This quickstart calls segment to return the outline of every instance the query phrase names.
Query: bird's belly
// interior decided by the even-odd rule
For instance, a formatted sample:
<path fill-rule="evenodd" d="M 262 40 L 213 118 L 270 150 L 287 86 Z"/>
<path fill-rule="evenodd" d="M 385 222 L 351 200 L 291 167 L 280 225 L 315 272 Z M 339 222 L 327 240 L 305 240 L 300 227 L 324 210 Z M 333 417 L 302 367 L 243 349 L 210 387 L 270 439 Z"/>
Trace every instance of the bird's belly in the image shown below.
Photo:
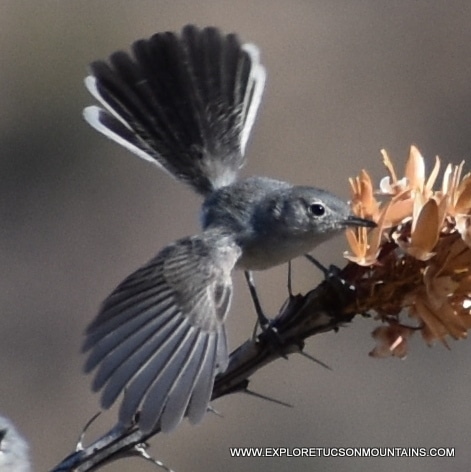
<path fill-rule="evenodd" d="M 278 241 L 274 242 L 270 241 L 266 241 L 262 244 L 250 245 L 244 248 L 241 256 L 236 265 L 237 268 L 245 270 L 265 270 L 270 268 L 287 262 L 290 260 L 300 256 L 309 252 L 314 248 L 315 244 L 312 244 L 312 241 L 294 240 L 283 240 L 282 242 Z"/>

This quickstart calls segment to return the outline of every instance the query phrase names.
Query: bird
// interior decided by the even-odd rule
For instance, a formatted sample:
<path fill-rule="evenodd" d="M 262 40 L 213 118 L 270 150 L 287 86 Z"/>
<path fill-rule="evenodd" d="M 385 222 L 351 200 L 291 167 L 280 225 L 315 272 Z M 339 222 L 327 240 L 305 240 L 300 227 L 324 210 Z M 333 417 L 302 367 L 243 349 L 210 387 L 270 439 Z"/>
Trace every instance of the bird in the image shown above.
<path fill-rule="evenodd" d="M 253 271 L 265 270 L 310 252 L 318 245 L 350 227 L 373 227 L 376 223 L 353 215 L 348 204 L 328 191 L 315 187 L 294 185 L 264 176 L 238 179 L 239 172 L 246 160 L 246 147 L 261 100 L 266 78 L 258 47 L 241 41 L 235 33 L 225 34 L 218 28 L 187 25 L 179 32 L 162 32 L 132 43 L 131 52 L 117 51 L 107 59 L 92 62 L 84 84 L 99 104 L 84 108 L 84 119 L 99 132 L 190 187 L 202 197 L 201 232 L 178 240 L 165 247 L 153 258 L 121 282 L 102 304 L 98 314 L 86 330 L 83 351 L 87 353 L 85 372 L 96 371 L 92 384 L 93 391 L 101 391 L 101 406 L 107 410 L 122 396 L 117 423 L 125 427 L 135 424 L 145 433 L 159 428 L 163 432 L 173 431 L 186 416 L 193 425 L 200 422 L 208 409 L 215 377 L 227 368 L 229 356 L 225 322 L 231 303 L 233 269 L 242 269 L 249 280 Z"/>
<path fill-rule="evenodd" d="M 24 438 L 20 435 L 11 421 L 3 416 L 0 416 L 0 472 L 31 472 L 32 468 L 29 458 L 29 447 Z"/>

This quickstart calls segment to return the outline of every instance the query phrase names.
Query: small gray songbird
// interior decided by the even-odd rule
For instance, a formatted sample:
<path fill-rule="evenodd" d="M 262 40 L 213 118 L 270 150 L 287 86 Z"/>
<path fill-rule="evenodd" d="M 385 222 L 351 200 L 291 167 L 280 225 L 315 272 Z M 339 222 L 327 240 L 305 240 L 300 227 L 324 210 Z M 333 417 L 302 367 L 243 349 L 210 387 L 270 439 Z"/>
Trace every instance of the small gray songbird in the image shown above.
<path fill-rule="evenodd" d="M 4 417 L 0 416 L 0 472 L 31 472 L 31 466 L 29 458 L 29 448 L 27 443 L 17 431 L 14 425 L 9 420 Z"/>
<path fill-rule="evenodd" d="M 178 34 L 170 32 L 156 34 L 149 39 L 134 42 L 131 54 L 116 51 L 108 60 L 91 63 L 91 74 L 85 80 L 87 88 L 103 107 L 91 106 L 84 110 L 85 120 L 98 131 L 190 186 L 203 197 L 201 234 L 181 239 L 167 246 L 145 265 L 125 279 L 104 302 L 98 315 L 87 329 L 84 350 L 90 352 L 85 368 L 88 372 L 97 367 L 93 390 L 102 390 L 102 407 L 109 408 L 123 392 L 119 416 L 120 425 L 127 426 L 137 419 L 140 430 L 149 432 L 158 426 L 164 432 L 173 430 L 186 415 L 193 424 L 199 422 L 208 408 L 215 376 L 227 369 L 228 351 L 224 322 L 231 303 L 233 269 L 262 270 L 287 262 L 312 250 L 315 246 L 352 226 L 374 227 L 373 222 L 354 216 L 345 202 L 328 192 L 314 187 L 298 186 L 265 177 L 254 177 L 237 181 L 237 175 L 245 161 L 245 150 L 261 99 L 265 81 L 265 70 L 259 61 L 259 51 L 254 44 L 241 44 L 235 34 L 224 35 L 213 26 L 201 29 L 189 24 Z"/>

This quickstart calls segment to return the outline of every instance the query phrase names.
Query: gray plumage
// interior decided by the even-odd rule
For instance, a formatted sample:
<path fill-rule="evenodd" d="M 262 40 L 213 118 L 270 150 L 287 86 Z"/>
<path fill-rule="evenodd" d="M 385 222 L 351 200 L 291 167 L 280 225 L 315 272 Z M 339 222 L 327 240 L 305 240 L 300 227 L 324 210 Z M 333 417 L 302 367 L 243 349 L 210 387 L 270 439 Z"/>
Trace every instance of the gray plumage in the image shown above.
<path fill-rule="evenodd" d="M 91 106 L 84 110 L 85 119 L 100 132 L 189 185 L 205 197 L 202 210 L 202 234 L 182 239 L 164 248 L 155 258 L 124 280 L 104 302 L 97 317 L 87 329 L 84 350 L 90 351 L 85 370 L 97 369 L 92 388 L 102 391 L 102 406 L 108 408 L 124 393 L 119 416 L 120 423 L 128 425 L 137 417 L 139 426 L 146 433 L 158 425 L 164 432 L 173 430 L 186 414 L 193 424 L 201 419 L 208 407 L 215 376 L 227 368 L 228 354 L 224 321 L 230 306 L 232 290 L 231 272 L 235 267 L 247 270 L 262 270 L 288 261 L 311 250 L 318 244 L 349 226 L 373 226 L 372 222 L 353 217 L 347 204 L 328 192 L 312 187 L 302 187 L 263 177 L 235 180 L 245 160 L 245 148 L 260 102 L 265 81 L 265 71 L 259 60 L 258 48 L 250 44 L 241 44 L 235 34 L 224 35 L 215 28 L 199 29 L 189 24 L 180 34 L 164 33 L 133 43 L 133 57 L 123 52 L 114 53 L 107 62 L 93 62 L 85 85 L 104 107 Z"/>
<path fill-rule="evenodd" d="M 103 389 L 102 404 L 104 408 L 110 407 L 126 386 L 119 419 L 127 424 L 142 404 L 139 425 L 144 430 L 150 430 L 160 417 L 162 431 L 172 430 L 186 413 L 192 422 L 198 422 L 206 411 L 211 395 L 214 375 L 225 370 L 228 360 L 227 342 L 224 322 L 230 303 L 232 293 L 231 272 L 241 252 L 232 240 L 218 229 L 207 231 L 201 235 L 183 239 L 168 246 L 146 265 L 125 279 L 105 301 L 99 315 L 88 328 L 84 349 L 93 348 L 85 367 L 87 371 L 99 366 L 93 385 L 94 390 Z"/>

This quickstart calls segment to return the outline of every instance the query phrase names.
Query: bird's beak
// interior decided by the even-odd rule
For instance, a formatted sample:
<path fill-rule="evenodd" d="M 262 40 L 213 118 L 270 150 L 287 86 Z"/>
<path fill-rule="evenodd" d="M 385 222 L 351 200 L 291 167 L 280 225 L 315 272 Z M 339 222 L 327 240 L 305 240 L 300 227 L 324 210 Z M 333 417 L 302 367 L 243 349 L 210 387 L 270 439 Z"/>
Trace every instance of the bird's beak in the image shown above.
<path fill-rule="evenodd" d="M 374 221 L 358 217 L 353 215 L 349 215 L 345 221 L 345 225 L 348 227 L 352 226 L 355 227 L 366 227 L 373 228 L 377 226 L 377 225 Z"/>

